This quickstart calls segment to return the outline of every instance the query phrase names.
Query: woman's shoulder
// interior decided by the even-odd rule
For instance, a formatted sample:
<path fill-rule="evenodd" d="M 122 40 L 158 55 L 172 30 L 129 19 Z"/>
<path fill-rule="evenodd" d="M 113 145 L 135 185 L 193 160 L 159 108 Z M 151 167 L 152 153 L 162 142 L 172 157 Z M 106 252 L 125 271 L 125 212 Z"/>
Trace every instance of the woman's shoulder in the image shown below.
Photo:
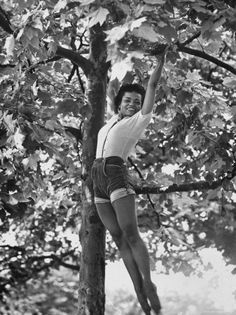
<path fill-rule="evenodd" d="M 117 120 L 118 122 L 118 116 L 119 115 L 115 114 L 107 120 L 103 126 L 104 127 L 101 127 L 100 131 L 103 130 L 108 129 L 106 128 L 110 128 L 110 126 L 112 126 Z"/>

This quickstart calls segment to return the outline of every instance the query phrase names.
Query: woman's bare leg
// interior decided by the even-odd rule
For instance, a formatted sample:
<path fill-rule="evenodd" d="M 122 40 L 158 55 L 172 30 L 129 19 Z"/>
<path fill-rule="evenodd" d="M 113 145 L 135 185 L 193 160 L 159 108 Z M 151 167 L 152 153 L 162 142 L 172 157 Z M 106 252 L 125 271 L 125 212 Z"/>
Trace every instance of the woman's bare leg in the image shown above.
<path fill-rule="evenodd" d="M 112 205 L 114 207 L 117 218 L 118 223 L 123 233 L 125 238 L 129 245 L 132 251 L 134 258 L 141 273 L 143 277 L 143 281 L 145 290 L 148 298 L 151 304 L 153 310 L 158 314 L 160 313 L 161 305 L 157 294 L 155 285 L 151 282 L 150 264 L 148 251 L 143 241 L 140 236 L 137 223 L 137 217 L 135 207 L 135 199 L 134 195 L 128 195 L 113 202 Z"/>
<path fill-rule="evenodd" d="M 151 308 L 148 303 L 143 282 L 143 279 L 136 262 L 133 257 L 131 248 L 124 237 L 122 232 L 118 224 L 117 220 L 116 215 L 112 206 L 110 203 L 100 203 L 96 204 L 97 210 L 102 222 L 109 231 L 119 250 L 124 263 L 133 283 L 135 291 L 137 295 L 138 300 L 142 308 L 146 315 L 150 315 Z"/>

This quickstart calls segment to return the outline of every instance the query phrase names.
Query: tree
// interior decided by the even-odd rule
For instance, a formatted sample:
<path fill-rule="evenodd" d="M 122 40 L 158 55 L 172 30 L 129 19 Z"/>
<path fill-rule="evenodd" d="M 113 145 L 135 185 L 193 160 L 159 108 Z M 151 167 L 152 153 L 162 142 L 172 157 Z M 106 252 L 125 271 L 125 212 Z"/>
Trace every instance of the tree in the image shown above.
<path fill-rule="evenodd" d="M 136 191 L 139 195 L 140 226 L 153 230 L 150 240 L 153 246 L 159 240 L 155 235 L 157 228 L 157 212 L 161 212 L 163 224 L 166 228 L 166 252 L 161 258 L 169 267 L 173 262 L 181 261 L 185 271 L 189 267 L 187 258 L 197 247 L 214 243 L 225 250 L 226 256 L 235 262 L 235 257 L 223 240 L 229 243 L 235 236 L 235 114 L 234 105 L 235 69 L 232 65 L 235 57 L 235 4 L 231 1 L 171 1 L 167 0 L 115 1 L 28 1 L 22 2 L 0 3 L 1 7 L 1 73 L 1 168 L 1 208 L 2 231 L 5 232 L 25 221 L 34 237 L 30 238 L 27 229 L 22 237 L 27 248 L 7 245 L 1 248 L 8 253 L 2 261 L 11 276 L 2 280 L 2 288 L 25 281 L 40 271 L 63 264 L 80 270 L 79 302 L 79 314 L 104 314 L 104 287 L 105 233 L 96 213 L 89 171 L 95 154 L 96 135 L 104 120 L 107 80 L 112 104 L 112 93 L 122 81 L 140 81 L 145 85 L 150 68 L 156 61 L 155 56 L 169 44 L 171 49 L 167 56 L 166 72 L 157 95 L 157 105 L 152 124 L 146 134 L 146 139 L 140 142 L 134 168 L 141 169 L 146 184 L 137 184 Z M 58 231 L 73 228 L 82 221 L 80 237 L 82 249 L 81 260 L 78 262 L 78 249 L 71 248 L 71 242 Z M 159 205 L 157 210 L 150 207 L 142 195 L 148 192 L 153 194 L 153 201 Z M 63 220 L 68 208 L 71 215 Z M 171 166 L 174 171 L 168 174 L 166 169 Z M 44 255 L 46 249 L 51 255 Z"/>

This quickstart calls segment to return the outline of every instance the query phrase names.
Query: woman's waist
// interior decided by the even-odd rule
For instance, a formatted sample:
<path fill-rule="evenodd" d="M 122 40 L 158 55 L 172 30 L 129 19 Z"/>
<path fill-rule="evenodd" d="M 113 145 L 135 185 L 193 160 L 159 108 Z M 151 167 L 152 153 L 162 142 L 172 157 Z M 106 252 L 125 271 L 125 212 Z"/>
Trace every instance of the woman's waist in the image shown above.
<path fill-rule="evenodd" d="M 100 163 L 105 163 L 107 165 L 112 164 L 119 165 L 121 166 L 126 164 L 123 158 L 119 156 L 110 156 L 106 157 L 99 157 L 94 160 L 94 162 L 95 164 Z"/>

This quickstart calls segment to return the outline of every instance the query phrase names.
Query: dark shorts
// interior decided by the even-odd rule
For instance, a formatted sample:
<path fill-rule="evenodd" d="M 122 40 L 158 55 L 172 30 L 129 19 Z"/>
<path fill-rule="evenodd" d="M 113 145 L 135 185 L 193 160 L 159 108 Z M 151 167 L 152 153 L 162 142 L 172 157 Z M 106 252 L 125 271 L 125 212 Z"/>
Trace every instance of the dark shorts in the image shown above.
<path fill-rule="evenodd" d="M 130 177 L 129 177 L 127 168 L 125 163 L 123 159 L 117 156 L 112 156 L 105 158 L 99 158 L 94 161 L 92 168 L 91 174 L 93 182 L 94 193 L 95 197 L 95 203 L 103 203 L 112 202 L 116 200 L 131 194 L 134 195 L 135 193 Z"/>

